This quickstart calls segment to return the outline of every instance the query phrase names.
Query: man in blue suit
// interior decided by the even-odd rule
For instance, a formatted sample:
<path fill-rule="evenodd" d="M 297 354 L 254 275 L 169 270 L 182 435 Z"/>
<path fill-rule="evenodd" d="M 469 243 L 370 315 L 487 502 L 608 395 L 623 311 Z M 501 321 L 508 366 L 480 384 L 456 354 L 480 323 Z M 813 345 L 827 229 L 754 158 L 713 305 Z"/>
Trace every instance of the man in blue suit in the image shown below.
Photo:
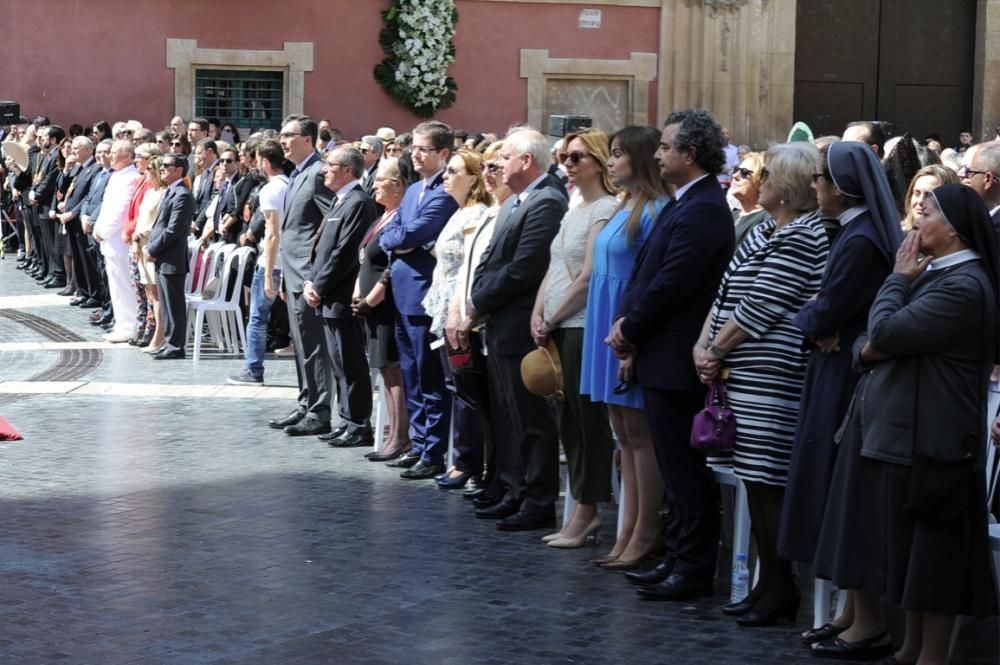
<path fill-rule="evenodd" d="M 412 448 L 409 454 L 387 465 L 406 469 L 400 474 L 403 479 L 427 479 L 444 472 L 444 457 L 448 447 L 451 404 L 451 395 L 447 390 L 440 354 L 429 349 L 431 320 L 421 304 L 429 288 L 436 260 L 430 250 L 447 221 L 457 210 L 457 203 L 443 188 L 443 170 L 451 154 L 454 134 L 448 125 L 435 121 L 420 123 L 413 131 L 411 152 L 414 168 L 422 179 L 408 187 L 398 215 L 383 228 L 379 244 L 392 257 L 391 278 L 397 315 L 396 333 L 408 410 Z"/>
<path fill-rule="evenodd" d="M 700 109 L 672 113 L 667 119 L 655 157 L 663 180 L 675 188 L 674 198 L 661 212 L 648 239 L 641 249 L 623 298 L 621 309 L 608 340 L 620 357 L 634 356 L 635 377 L 644 392 L 655 451 L 665 487 L 671 517 L 664 534 L 667 558 L 648 576 L 634 581 L 646 584 L 637 590 L 641 597 L 654 600 L 683 600 L 712 591 L 719 538 L 718 489 L 703 455 L 690 447 L 690 434 L 693 417 L 702 408 L 705 392 L 694 366 L 692 352 L 734 249 L 734 229 L 724 196 L 715 177 L 725 165 L 722 130 L 709 113 Z"/>

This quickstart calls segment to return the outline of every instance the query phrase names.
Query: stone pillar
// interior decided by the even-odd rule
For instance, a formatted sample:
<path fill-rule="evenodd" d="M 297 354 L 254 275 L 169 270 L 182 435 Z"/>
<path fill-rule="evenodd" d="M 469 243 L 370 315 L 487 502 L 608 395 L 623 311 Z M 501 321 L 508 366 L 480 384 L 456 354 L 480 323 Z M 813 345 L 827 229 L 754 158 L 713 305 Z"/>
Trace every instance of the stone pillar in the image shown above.
<path fill-rule="evenodd" d="M 1000 124 L 1000 0 L 978 0 L 976 30 L 975 62 L 973 88 L 973 127 L 974 135 L 980 138 L 992 138 L 991 129 Z"/>
<path fill-rule="evenodd" d="M 796 0 L 663 0 L 660 31 L 660 64 L 657 98 L 659 125 L 672 110 L 696 107 L 708 109 L 723 124 L 731 129 L 734 143 L 746 143 L 762 149 L 771 142 L 784 140 L 794 121 L 792 117 L 794 84 Z"/>

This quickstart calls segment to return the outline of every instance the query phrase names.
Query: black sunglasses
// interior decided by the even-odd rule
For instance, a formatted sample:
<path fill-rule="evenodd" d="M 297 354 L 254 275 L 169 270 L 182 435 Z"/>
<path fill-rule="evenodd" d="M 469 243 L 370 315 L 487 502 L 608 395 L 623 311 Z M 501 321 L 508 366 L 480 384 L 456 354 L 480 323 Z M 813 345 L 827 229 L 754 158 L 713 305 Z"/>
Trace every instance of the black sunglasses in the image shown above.
<path fill-rule="evenodd" d="M 733 169 L 732 174 L 734 177 L 738 175 L 744 179 L 750 179 L 753 174 L 752 170 L 738 166 Z"/>
<path fill-rule="evenodd" d="M 228 164 L 231 163 L 235 163 L 236 160 L 232 158 L 220 158 L 220 162 Z"/>
<path fill-rule="evenodd" d="M 489 173 L 496 173 L 502 171 L 502 165 L 495 163 L 484 163 L 482 167 L 482 171 Z"/>
<path fill-rule="evenodd" d="M 581 160 L 591 155 L 585 153 L 574 151 L 575 152 L 565 153 L 559 156 L 564 164 L 567 160 L 574 164 L 578 164 Z"/>

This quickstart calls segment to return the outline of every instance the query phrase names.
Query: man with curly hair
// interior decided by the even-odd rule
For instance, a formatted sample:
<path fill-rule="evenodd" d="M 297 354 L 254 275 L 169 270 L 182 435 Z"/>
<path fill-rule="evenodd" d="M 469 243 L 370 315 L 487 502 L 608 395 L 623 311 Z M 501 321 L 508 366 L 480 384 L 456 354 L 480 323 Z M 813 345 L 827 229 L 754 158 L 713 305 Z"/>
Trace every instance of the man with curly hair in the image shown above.
<path fill-rule="evenodd" d="M 725 165 L 723 130 L 708 112 L 699 109 L 671 113 L 666 122 L 655 157 L 662 179 L 675 189 L 674 199 L 664 207 L 638 257 L 608 341 L 622 360 L 634 364 L 635 381 L 643 388 L 657 460 L 665 483 L 670 519 L 664 534 L 667 555 L 662 563 L 637 591 L 641 597 L 653 600 L 683 600 L 711 592 L 715 573 L 719 534 L 718 489 L 702 454 L 690 448 L 691 420 L 702 407 L 705 391 L 697 376 L 691 351 L 696 342 L 734 248 L 734 230 L 723 192 L 715 177 Z"/>

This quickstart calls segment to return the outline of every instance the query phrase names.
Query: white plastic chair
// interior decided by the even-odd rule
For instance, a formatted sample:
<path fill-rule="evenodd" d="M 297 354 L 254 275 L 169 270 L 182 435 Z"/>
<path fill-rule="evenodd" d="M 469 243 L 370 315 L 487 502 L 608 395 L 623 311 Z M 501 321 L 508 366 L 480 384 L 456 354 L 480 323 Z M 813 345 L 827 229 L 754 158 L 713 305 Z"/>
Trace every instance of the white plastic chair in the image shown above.
<path fill-rule="evenodd" d="M 190 300 L 189 307 L 195 311 L 194 330 L 194 351 L 193 358 L 196 363 L 200 358 L 202 338 L 200 333 L 206 319 L 206 313 L 215 313 L 219 316 L 215 327 L 209 319 L 209 326 L 214 339 L 218 342 L 220 349 L 236 353 L 246 348 L 245 328 L 242 324 L 242 286 L 244 273 L 252 248 L 243 247 L 235 249 L 224 248 L 218 253 L 224 257 L 218 291 L 215 297 L 208 299 L 201 297 Z M 238 333 L 239 345 L 233 331 Z"/>
<path fill-rule="evenodd" d="M 185 277 L 184 291 L 186 296 L 192 292 L 192 284 L 196 266 L 199 259 L 199 253 L 200 241 L 196 238 L 190 238 L 187 243 L 188 251 L 188 271 Z"/>
<path fill-rule="evenodd" d="M 735 493 L 732 543 L 733 541 L 732 564 L 735 568 L 737 557 L 741 554 L 746 556 L 749 565 L 750 519 L 746 491 L 742 481 L 736 476 L 731 466 L 715 465 L 709 465 L 717 482 L 721 485 L 728 485 L 734 488 Z"/>
<path fill-rule="evenodd" d="M 197 280 L 192 280 L 191 291 L 185 295 L 187 310 L 187 331 L 185 337 L 185 345 L 190 344 L 192 332 L 199 337 L 203 334 L 201 328 L 195 328 L 195 317 L 196 313 L 194 305 L 205 299 L 204 289 L 212 278 L 218 273 L 218 266 L 223 263 L 230 252 L 235 249 L 236 245 L 217 242 L 211 244 L 202 252 L 199 273 Z M 221 338 L 221 332 L 216 318 L 212 316 L 209 320 L 210 334 L 222 351 Z M 214 299 L 219 294 L 215 294 Z"/>

